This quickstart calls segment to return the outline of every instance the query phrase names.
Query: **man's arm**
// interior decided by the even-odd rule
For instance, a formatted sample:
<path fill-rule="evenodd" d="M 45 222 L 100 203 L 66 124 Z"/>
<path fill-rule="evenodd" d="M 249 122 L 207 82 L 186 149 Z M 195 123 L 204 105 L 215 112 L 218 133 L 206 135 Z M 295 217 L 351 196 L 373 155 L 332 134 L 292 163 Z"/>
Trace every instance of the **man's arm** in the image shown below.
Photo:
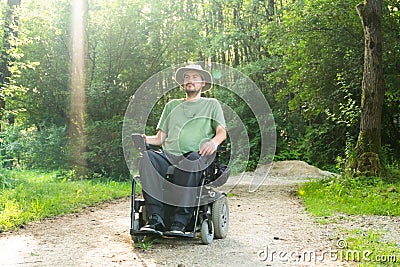
<path fill-rule="evenodd" d="M 220 125 L 218 125 L 216 129 L 216 133 L 214 137 L 209 141 L 205 143 L 204 144 L 201 148 L 199 152 L 200 155 L 204 156 L 208 156 L 212 154 L 217 150 L 218 146 L 219 145 L 226 139 L 227 133 L 225 128 Z"/>
<path fill-rule="evenodd" d="M 146 136 L 144 133 L 143 137 L 146 143 L 152 145 L 157 146 L 161 146 L 164 142 L 167 136 L 162 130 L 159 130 L 156 135 L 150 136 Z"/>

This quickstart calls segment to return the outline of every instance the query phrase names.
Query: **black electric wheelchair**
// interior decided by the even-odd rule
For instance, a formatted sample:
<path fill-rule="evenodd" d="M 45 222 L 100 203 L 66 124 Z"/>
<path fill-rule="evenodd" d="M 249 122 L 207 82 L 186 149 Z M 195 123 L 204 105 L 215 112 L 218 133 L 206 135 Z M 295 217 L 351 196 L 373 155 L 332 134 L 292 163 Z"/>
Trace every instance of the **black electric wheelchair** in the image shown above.
<path fill-rule="evenodd" d="M 170 232 L 156 233 L 150 233 L 139 229 L 145 225 L 147 219 L 145 199 L 136 197 L 136 189 L 140 176 L 134 176 L 132 183 L 131 206 L 131 227 L 130 232 L 133 242 L 141 242 L 148 236 L 174 237 L 195 238 L 200 231 L 200 237 L 203 244 L 210 244 L 214 238 L 221 239 L 227 237 L 229 222 L 229 209 L 226 193 L 217 191 L 214 189 L 226 183 L 230 173 L 229 167 L 218 162 L 218 156 L 219 152 L 217 152 L 215 159 L 202 173 L 198 195 L 194 196 L 196 205 L 190 222 L 187 226 L 184 234 L 170 234 Z M 139 152 L 149 149 L 158 149 L 145 144 L 142 136 L 137 133 L 132 135 L 134 145 Z M 168 221 L 168 211 L 170 206 L 166 205 L 165 210 L 166 219 L 165 223 L 168 229 L 171 222 Z M 168 170 L 166 180 L 169 175 L 173 175 L 173 168 Z M 202 201 L 205 197 L 208 201 Z"/>

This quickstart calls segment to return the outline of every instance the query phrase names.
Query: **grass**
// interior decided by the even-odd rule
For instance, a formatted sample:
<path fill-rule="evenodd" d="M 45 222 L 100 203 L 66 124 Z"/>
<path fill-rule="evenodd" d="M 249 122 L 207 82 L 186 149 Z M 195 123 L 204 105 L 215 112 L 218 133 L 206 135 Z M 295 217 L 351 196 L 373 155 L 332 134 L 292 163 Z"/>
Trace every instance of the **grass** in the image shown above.
<path fill-rule="evenodd" d="M 336 213 L 344 213 L 352 215 L 375 215 L 400 216 L 400 181 L 388 183 L 384 179 L 373 177 L 345 178 L 339 177 L 337 178 L 312 181 L 307 183 L 299 189 L 298 193 L 301 197 L 307 209 L 314 215 L 319 217 L 330 216 Z"/>
<path fill-rule="evenodd" d="M 65 177 L 60 177 L 58 172 L 44 173 L 46 172 L 24 170 L 22 171 L 7 171 L 1 170 L 0 175 L 0 231 L 5 231 L 16 228 L 29 222 L 70 213 L 79 212 L 85 207 L 107 201 L 112 199 L 121 198 L 130 195 L 131 187 L 131 182 L 119 182 L 103 179 L 70 181 Z"/>
<path fill-rule="evenodd" d="M 391 178 L 365 177 L 352 178 L 348 177 L 339 177 L 312 181 L 305 184 L 299 188 L 298 193 L 302 200 L 307 210 L 316 217 L 320 218 L 322 223 L 329 223 L 329 217 L 339 214 L 358 215 L 369 215 L 400 216 L 400 178 L 397 170 Z M 345 236 L 346 246 L 342 252 L 341 256 L 343 260 L 348 261 L 357 262 L 358 266 L 398 266 L 400 259 L 400 244 L 392 243 L 382 240 L 383 233 L 372 231 L 365 232 L 365 230 L 359 229 L 341 229 L 341 235 Z"/>
<path fill-rule="evenodd" d="M 344 237 L 343 241 L 345 246 L 343 250 L 339 250 L 339 259 L 349 262 L 357 262 L 359 267 L 382 266 L 398 266 L 400 259 L 400 250 L 396 243 L 392 242 L 382 242 L 383 234 L 377 231 L 370 230 L 366 232 L 359 229 L 349 231 L 344 229 Z"/>

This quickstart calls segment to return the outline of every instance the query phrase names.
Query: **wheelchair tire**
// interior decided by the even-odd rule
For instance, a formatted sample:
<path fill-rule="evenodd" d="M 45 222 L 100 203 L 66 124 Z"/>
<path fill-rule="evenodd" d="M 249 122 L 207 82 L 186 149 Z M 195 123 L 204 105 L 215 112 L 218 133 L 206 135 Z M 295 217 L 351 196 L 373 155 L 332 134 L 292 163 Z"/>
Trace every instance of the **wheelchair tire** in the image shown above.
<path fill-rule="evenodd" d="M 228 232 L 229 222 L 229 208 L 227 198 L 228 197 L 224 196 L 215 201 L 212 206 L 212 219 L 214 227 L 215 235 L 216 238 L 222 239 L 226 237 Z"/>
<path fill-rule="evenodd" d="M 201 228 L 200 235 L 202 243 L 207 245 L 212 243 L 214 235 L 214 226 L 212 222 L 212 220 L 210 224 L 207 218 L 202 223 Z M 211 230 L 210 228 L 211 225 Z"/>

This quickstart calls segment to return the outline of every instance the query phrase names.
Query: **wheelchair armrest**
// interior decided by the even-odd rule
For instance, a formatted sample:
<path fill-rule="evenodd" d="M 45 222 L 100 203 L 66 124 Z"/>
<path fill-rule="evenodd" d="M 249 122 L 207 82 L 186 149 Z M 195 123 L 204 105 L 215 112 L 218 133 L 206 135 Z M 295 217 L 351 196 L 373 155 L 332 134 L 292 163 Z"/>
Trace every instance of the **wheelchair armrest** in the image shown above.
<path fill-rule="evenodd" d="M 230 173 L 230 167 L 224 164 L 219 164 L 217 168 L 217 172 L 214 180 L 210 182 L 210 186 L 214 187 L 218 187 L 224 185 L 227 181 L 229 177 Z"/>
<path fill-rule="evenodd" d="M 133 133 L 132 136 L 132 140 L 135 148 L 140 152 L 142 152 L 146 150 L 146 144 L 142 135 L 143 134 Z"/>
<path fill-rule="evenodd" d="M 229 177 L 230 173 L 230 168 L 226 165 L 218 162 L 218 160 L 216 160 L 204 171 L 205 177 L 205 184 L 206 184 L 212 187 L 217 187 L 221 186 L 226 183 Z"/>
<path fill-rule="evenodd" d="M 135 148 L 140 152 L 151 149 L 152 150 L 159 150 L 162 148 L 159 146 L 153 145 L 145 143 L 144 139 L 142 134 L 137 133 L 133 133 L 135 134 L 132 134 L 132 138 L 134 145 Z"/>

